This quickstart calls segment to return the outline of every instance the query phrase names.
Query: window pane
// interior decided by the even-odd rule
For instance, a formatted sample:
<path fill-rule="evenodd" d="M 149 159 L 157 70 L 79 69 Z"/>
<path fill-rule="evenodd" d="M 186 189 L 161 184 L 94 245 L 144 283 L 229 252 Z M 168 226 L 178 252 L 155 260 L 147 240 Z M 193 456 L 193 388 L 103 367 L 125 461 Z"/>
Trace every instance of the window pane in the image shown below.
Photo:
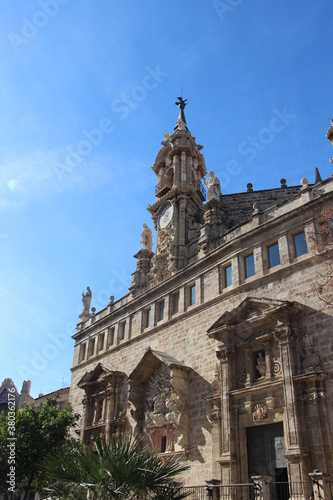
<path fill-rule="evenodd" d="M 294 235 L 294 239 L 295 253 L 296 257 L 303 255 L 307 253 L 308 253 L 307 245 L 304 231 L 301 232 L 301 233 Z"/>
<path fill-rule="evenodd" d="M 164 301 L 160 301 L 162 302 L 159 302 L 158 307 L 158 318 L 160 322 L 164 317 Z"/>
<path fill-rule="evenodd" d="M 122 323 L 121 326 L 121 340 L 124 340 L 126 336 L 126 323 Z"/>
<path fill-rule="evenodd" d="M 245 262 L 245 278 L 248 278 L 255 275 L 254 256 L 253 254 L 252 254 L 244 258 Z"/>
<path fill-rule="evenodd" d="M 271 245 L 269 248 L 268 246 L 269 262 L 269 267 L 271 268 L 276 266 L 280 264 L 280 260 L 279 249 L 278 243 Z"/>
<path fill-rule="evenodd" d="M 173 314 L 178 313 L 179 309 L 179 292 L 173 294 L 172 299 L 172 308 Z"/>
<path fill-rule="evenodd" d="M 195 285 L 194 285 L 189 288 L 189 305 L 191 305 L 195 304 L 196 296 L 196 292 Z"/>
<path fill-rule="evenodd" d="M 109 333 L 109 345 L 113 345 L 115 340 L 115 330 L 116 329 L 112 328 Z"/>
<path fill-rule="evenodd" d="M 230 265 L 225 268 L 225 286 L 228 287 L 232 285 L 232 266 Z"/>
<path fill-rule="evenodd" d="M 145 309 L 144 316 L 144 328 L 146 328 L 150 326 L 151 315 L 151 311 L 152 310 L 148 309 L 146 311 Z"/>

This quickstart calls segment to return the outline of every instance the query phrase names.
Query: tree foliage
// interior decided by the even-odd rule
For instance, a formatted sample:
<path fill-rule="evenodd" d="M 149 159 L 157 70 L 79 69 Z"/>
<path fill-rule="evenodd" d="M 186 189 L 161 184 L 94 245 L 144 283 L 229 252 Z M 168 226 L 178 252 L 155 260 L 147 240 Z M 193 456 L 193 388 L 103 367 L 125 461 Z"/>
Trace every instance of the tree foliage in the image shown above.
<path fill-rule="evenodd" d="M 64 458 L 58 452 L 48 457 L 44 464 L 44 471 L 54 485 L 48 491 L 48 495 L 53 498 L 82 499 L 90 498 L 96 500 L 106 500 L 113 499 L 130 500 L 138 499 L 173 500 L 185 498 L 187 494 L 181 493 L 182 485 L 174 481 L 175 477 L 189 468 L 187 466 L 171 458 L 165 460 L 159 457 L 154 450 L 145 449 L 141 450 L 139 441 L 134 439 L 113 440 L 110 444 L 100 440 L 99 435 L 94 435 L 95 451 L 83 447 L 80 451 Z"/>
<path fill-rule="evenodd" d="M 14 452 L 15 486 L 16 491 L 24 491 L 24 498 L 27 498 L 30 489 L 34 487 L 40 488 L 47 483 L 47 478 L 40 465 L 50 453 L 60 449 L 63 453 L 72 448 L 69 432 L 80 416 L 73 413 L 72 406 L 68 403 L 64 409 L 59 409 L 57 405 L 57 397 L 48 398 L 46 404 L 41 404 L 39 408 L 35 408 L 34 404 L 24 406 L 17 411 L 15 419 L 15 448 Z M 9 472 L 8 453 L 8 443 L 13 442 L 8 423 L 8 415 L 1 413 L 0 419 L 0 493 L 6 494 L 8 487 L 7 476 Z"/>

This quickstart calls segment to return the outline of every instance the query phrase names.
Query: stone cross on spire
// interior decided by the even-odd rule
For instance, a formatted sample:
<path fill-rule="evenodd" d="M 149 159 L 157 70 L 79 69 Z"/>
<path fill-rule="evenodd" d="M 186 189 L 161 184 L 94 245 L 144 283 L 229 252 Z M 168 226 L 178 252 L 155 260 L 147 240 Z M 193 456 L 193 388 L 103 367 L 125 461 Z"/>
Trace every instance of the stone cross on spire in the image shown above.
<path fill-rule="evenodd" d="M 182 97 L 177 97 L 178 101 L 174 104 L 178 106 L 179 106 L 180 111 L 177 120 L 176 125 L 173 130 L 188 130 L 187 128 L 185 116 L 184 111 L 184 109 L 187 104 L 187 99 L 184 100 Z"/>

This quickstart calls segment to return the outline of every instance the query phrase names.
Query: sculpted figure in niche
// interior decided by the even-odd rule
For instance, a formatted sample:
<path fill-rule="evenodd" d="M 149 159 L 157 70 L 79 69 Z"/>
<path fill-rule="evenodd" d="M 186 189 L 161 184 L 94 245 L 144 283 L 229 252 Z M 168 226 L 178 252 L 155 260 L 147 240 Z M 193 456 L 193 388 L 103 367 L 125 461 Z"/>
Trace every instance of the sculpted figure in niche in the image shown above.
<path fill-rule="evenodd" d="M 266 364 L 264 356 L 262 352 L 259 352 L 258 355 L 257 359 L 257 363 L 256 367 L 261 377 L 264 377 L 266 373 Z"/>
<path fill-rule="evenodd" d="M 145 224 L 143 224 L 143 231 L 141 235 L 140 242 L 142 243 L 144 251 L 145 250 L 149 250 L 147 251 L 152 252 L 152 233 L 149 227 Z"/>
<path fill-rule="evenodd" d="M 208 190 L 208 194 L 207 195 L 208 201 L 215 199 L 215 200 L 219 200 L 220 198 L 221 192 L 221 188 L 219 179 L 215 176 L 213 171 L 209 171 L 209 178 L 205 180 L 205 184 L 206 184 Z"/>
<path fill-rule="evenodd" d="M 313 337 L 311 335 L 307 334 L 304 337 L 304 341 L 306 350 L 310 350 L 313 346 Z"/>

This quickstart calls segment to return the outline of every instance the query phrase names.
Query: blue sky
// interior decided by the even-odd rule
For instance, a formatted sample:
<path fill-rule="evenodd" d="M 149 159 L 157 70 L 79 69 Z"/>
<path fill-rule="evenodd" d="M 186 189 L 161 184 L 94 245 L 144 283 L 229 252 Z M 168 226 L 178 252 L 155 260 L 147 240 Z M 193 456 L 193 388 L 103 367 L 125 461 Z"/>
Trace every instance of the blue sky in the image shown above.
<path fill-rule="evenodd" d="M 12 377 L 20 391 L 23 379 L 32 380 L 32 394 L 48 393 L 69 383 L 73 352 L 72 336 L 82 308 L 81 295 L 88 285 L 93 292 L 92 305 L 98 310 L 106 306 L 111 294 L 117 299 L 127 293 L 135 263 L 133 256 L 139 248 L 143 222 L 153 228 L 147 206 L 154 201 L 155 176 L 151 169 L 166 131 L 172 131 L 179 112 L 174 104 L 183 86 L 183 96 L 188 99 L 186 117 L 189 128 L 203 148 L 207 168 L 220 177 L 223 194 L 245 191 L 248 181 L 257 189 L 279 187 L 281 178 L 287 178 L 287 185 L 299 185 L 303 176 L 314 182 L 314 170 L 317 165 L 324 179 L 332 174 L 332 147 L 325 137 L 333 112 L 332 71 L 333 10 L 331 0 L 195 0 L 171 1 L 145 0 L 138 2 L 126 0 L 3 0 L 0 24 L 0 322 L 1 347 L 0 382 L 7 377 Z"/>

